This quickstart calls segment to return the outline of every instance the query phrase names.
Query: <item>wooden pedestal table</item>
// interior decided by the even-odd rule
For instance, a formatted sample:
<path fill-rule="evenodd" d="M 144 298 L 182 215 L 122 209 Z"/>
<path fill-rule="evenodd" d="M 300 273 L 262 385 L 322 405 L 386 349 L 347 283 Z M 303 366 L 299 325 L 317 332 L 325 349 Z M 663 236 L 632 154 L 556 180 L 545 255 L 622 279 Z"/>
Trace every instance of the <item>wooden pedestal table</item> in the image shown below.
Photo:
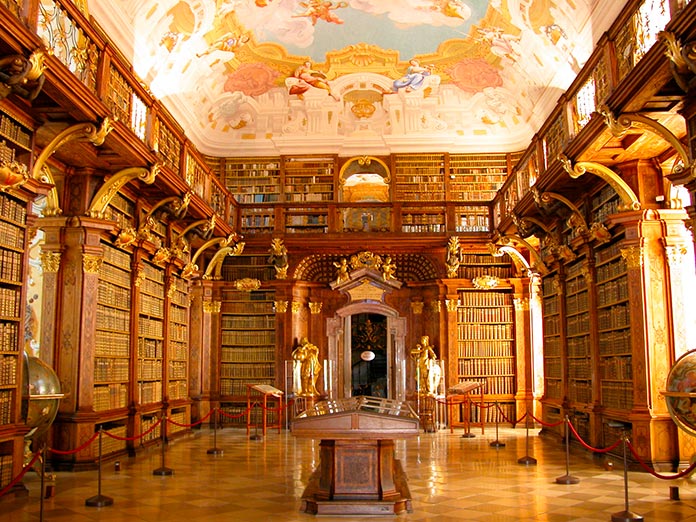
<path fill-rule="evenodd" d="M 296 437 L 320 439 L 320 464 L 312 475 L 302 497 L 302 511 L 319 515 L 393 515 L 412 510 L 410 492 L 399 460 L 394 458 L 394 440 L 415 437 L 419 432 L 419 421 L 414 411 L 404 402 L 372 397 L 361 396 L 333 401 L 323 401 L 306 411 L 292 422 L 291 429 Z"/>
<path fill-rule="evenodd" d="M 472 381 L 462 381 L 447 390 L 447 402 L 449 410 L 450 431 L 453 432 L 455 427 L 459 427 L 463 426 L 465 430 L 463 437 L 475 437 L 471 432 L 471 426 L 480 427 L 482 435 L 484 432 L 484 390 L 486 382 Z M 474 401 L 477 401 L 479 405 L 479 422 L 473 423 L 471 420 L 471 406 Z M 458 406 L 463 409 L 460 421 L 455 420 L 454 410 L 454 406 Z M 479 393 L 475 395 L 473 393 L 476 389 Z"/>

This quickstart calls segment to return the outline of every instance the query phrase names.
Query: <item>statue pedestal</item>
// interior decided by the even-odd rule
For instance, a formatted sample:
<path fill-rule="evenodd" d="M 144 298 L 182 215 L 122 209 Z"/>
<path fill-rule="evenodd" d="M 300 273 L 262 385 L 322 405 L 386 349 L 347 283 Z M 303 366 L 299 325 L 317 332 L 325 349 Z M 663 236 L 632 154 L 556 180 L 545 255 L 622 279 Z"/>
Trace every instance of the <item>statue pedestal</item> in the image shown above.
<path fill-rule="evenodd" d="M 390 408 L 394 402 L 387 399 L 361 397 L 343 401 L 325 401 L 291 423 L 294 436 L 321 439 L 319 467 L 313 473 L 302 497 L 302 511 L 313 514 L 324 515 L 392 515 L 412 510 L 410 493 L 400 462 L 394 458 L 394 439 L 416 436 L 419 430 L 419 420 L 410 408 L 406 409 L 401 402 L 396 410 Z M 328 403 L 331 407 L 323 409 L 323 405 Z"/>

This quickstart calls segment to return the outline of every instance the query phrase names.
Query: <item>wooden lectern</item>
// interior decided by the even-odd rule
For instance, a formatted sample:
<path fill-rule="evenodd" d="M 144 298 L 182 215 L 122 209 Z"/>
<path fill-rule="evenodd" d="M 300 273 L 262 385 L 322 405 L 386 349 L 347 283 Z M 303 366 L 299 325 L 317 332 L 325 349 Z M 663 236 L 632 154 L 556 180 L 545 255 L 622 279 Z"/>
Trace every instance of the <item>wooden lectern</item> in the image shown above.
<path fill-rule="evenodd" d="M 320 402 L 296 418 L 291 425 L 292 433 L 298 437 L 320 439 L 320 462 L 303 494 L 301 509 L 305 512 L 320 515 L 391 515 L 412 510 L 410 493 L 399 460 L 394 458 L 394 440 L 417 436 L 419 432 L 419 418 L 406 402 L 374 397 L 360 396 L 346 399 Z"/>
<path fill-rule="evenodd" d="M 253 406 L 257 401 L 262 409 L 261 415 L 262 436 L 266 435 L 267 428 L 277 428 L 279 434 L 282 424 L 282 398 L 284 394 L 281 390 L 269 385 L 259 384 L 247 384 L 247 436 L 252 427 L 256 427 L 258 423 L 252 419 L 252 414 Z M 275 420 L 270 422 L 268 421 L 269 415 L 268 409 L 270 403 L 277 403 L 277 416 Z"/>
<path fill-rule="evenodd" d="M 459 427 L 463 426 L 465 429 L 464 437 L 474 436 L 470 431 L 472 426 L 480 426 L 482 435 L 484 432 L 484 390 L 486 382 L 472 381 L 463 381 L 447 389 L 447 399 L 450 428 L 452 433 L 455 427 Z M 471 414 L 472 410 L 471 406 L 474 401 L 477 401 L 479 405 L 479 422 L 471 422 Z M 456 420 L 454 409 L 455 405 L 460 407 L 460 421 Z M 472 394 L 475 390 L 479 390 L 476 395 Z"/>

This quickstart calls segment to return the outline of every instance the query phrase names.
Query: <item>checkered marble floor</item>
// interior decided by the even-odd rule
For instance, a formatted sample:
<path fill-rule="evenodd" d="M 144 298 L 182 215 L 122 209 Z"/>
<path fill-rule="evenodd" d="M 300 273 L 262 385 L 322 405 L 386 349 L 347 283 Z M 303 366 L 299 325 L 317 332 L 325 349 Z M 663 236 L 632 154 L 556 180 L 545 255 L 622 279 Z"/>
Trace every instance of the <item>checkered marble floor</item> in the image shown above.
<path fill-rule="evenodd" d="M 318 441 L 295 438 L 289 431 L 270 432 L 261 440 L 251 440 L 244 430 L 227 428 L 215 434 L 206 428 L 170 442 L 163 456 L 158 446 L 142 451 L 134 458 L 120 457 L 121 470 L 116 472 L 113 460 L 103 463 L 101 493 L 113 499 L 113 506 L 88 508 L 84 502 L 98 493 L 97 471 L 58 472 L 55 497 L 40 502 L 40 482 L 36 474 L 28 474 L 24 480 L 29 496 L 0 498 L 0 522 L 40 521 L 67 522 L 98 521 L 149 521 L 186 522 L 203 521 L 296 522 L 316 519 L 346 522 L 365 520 L 366 516 L 317 516 L 300 512 L 301 497 L 311 473 L 318 463 Z M 579 448 L 571 447 L 567 462 L 565 444 L 557 437 L 541 436 L 535 431 L 500 427 L 497 439 L 506 446 L 497 448 L 490 445 L 497 438 L 493 427 L 473 438 L 463 438 L 461 430 L 419 434 L 418 438 L 396 442 L 396 454 L 407 476 L 412 499 L 413 512 L 372 518 L 402 522 L 452 521 L 507 522 L 513 521 L 572 522 L 608 521 L 625 509 L 625 487 L 623 467 L 618 463 L 611 469 Z M 669 521 L 696 522 L 696 482 L 664 480 L 643 472 L 628 472 L 628 499 L 630 512 L 642 516 L 645 521 L 664 522 Z M 558 484 L 555 479 L 566 476 L 568 470 L 578 484 Z M 517 460 L 525 455 L 537 458 L 537 465 L 520 465 Z M 152 474 L 163 465 L 174 472 L 169 477 Z M 670 500 L 670 487 L 678 487 L 680 500 Z M 223 455 L 207 454 L 213 446 L 223 450 Z"/>

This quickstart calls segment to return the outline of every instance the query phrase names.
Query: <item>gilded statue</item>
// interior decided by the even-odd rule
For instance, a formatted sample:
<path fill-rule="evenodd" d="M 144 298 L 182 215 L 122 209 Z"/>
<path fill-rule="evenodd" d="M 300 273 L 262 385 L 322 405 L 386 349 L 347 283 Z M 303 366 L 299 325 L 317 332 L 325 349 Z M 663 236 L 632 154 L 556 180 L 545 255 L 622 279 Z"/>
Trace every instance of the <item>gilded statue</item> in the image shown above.
<path fill-rule="evenodd" d="M 287 250 L 281 238 L 273 238 L 269 252 L 268 262 L 274 266 L 276 273 L 276 279 L 287 279 L 288 259 Z"/>
<path fill-rule="evenodd" d="M 456 278 L 460 264 L 460 250 L 459 239 L 457 236 L 453 236 L 448 239 L 446 264 L 447 266 L 447 274 L 448 278 Z"/>
<path fill-rule="evenodd" d="M 383 263 L 381 267 L 382 271 L 382 275 L 384 282 L 395 278 L 394 273 L 395 275 L 396 269 L 396 264 L 392 260 L 391 256 L 387 256 Z"/>
<path fill-rule="evenodd" d="M 293 365 L 293 390 L 297 397 L 315 397 L 319 395 L 316 384 L 321 368 L 318 358 L 319 352 L 318 347 L 310 342 L 305 336 L 292 353 Z"/>
<path fill-rule="evenodd" d="M 416 379 L 419 395 L 436 395 L 442 375 L 440 366 L 437 360 L 437 356 L 434 351 L 434 347 L 430 345 L 429 336 L 423 335 L 416 348 L 411 351 L 411 356 L 416 363 Z"/>
<path fill-rule="evenodd" d="M 348 265 L 346 258 L 342 258 L 339 263 L 335 262 L 333 264 L 337 269 L 336 283 L 339 284 L 345 281 L 349 280 Z"/>

